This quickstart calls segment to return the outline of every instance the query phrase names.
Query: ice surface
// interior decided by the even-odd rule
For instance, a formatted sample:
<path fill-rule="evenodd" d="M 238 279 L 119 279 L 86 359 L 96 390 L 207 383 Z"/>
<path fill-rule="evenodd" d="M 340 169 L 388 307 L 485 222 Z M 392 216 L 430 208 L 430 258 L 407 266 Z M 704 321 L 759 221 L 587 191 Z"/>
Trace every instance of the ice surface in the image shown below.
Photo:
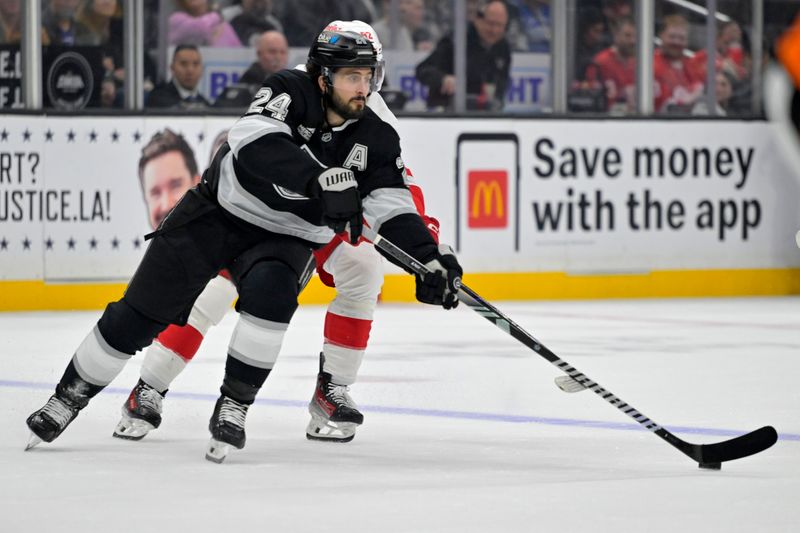
<path fill-rule="evenodd" d="M 572 365 L 680 437 L 695 443 L 715 442 L 771 423 L 782 438 L 763 454 L 724 464 L 721 471 L 701 470 L 684 455 L 589 392 L 566 394 L 552 384 L 559 371 L 467 308 L 449 312 L 419 305 L 383 305 L 378 309 L 370 346 L 352 395 L 365 413 L 365 423 L 349 445 L 306 441 L 307 403 L 314 386 L 324 313 L 323 307 L 301 307 L 289 329 L 281 358 L 248 416 L 246 449 L 233 451 L 222 466 L 204 460 L 208 422 L 222 377 L 227 341 L 237 316 L 232 312 L 210 334 L 197 356 L 168 392 L 162 426 L 139 443 L 111 438 L 125 396 L 136 382 L 141 356 L 135 357 L 110 387 L 90 404 L 58 440 L 23 453 L 29 434 L 23 420 L 46 401 L 72 353 L 98 318 L 98 312 L 0 314 L 0 531 L 110 532 L 205 531 L 478 532 L 513 531 L 800 532 L 800 391 L 800 298 L 501 303 L 497 306 Z"/>

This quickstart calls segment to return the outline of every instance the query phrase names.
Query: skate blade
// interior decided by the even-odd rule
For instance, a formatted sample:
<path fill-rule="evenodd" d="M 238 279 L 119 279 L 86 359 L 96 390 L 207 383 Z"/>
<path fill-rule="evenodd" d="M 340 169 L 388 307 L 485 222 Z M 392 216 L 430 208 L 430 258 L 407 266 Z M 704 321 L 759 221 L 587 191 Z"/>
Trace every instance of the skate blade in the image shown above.
<path fill-rule="evenodd" d="M 30 450 L 39 444 L 43 442 L 43 440 L 34 433 L 32 431 L 28 442 L 25 448 L 25 452 Z"/>
<path fill-rule="evenodd" d="M 224 461 L 231 449 L 231 445 L 211 438 L 206 453 L 205 458 L 209 461 L 220 464 Z"/>
<path fill-rule="evenodd" d="M 123 417 L 118 424 L 114 431 L 113 436 L 121 439 L 138 441 L 145 437 L 147 434 L 155 428 L 152 424 L 143 420 L 127 417 Z"/>
<path fill-rule="evenodd" d="M 356 429 L 358 425 L 350 422 L 333 422 L 327 419 L 312 413 L 312 418 L 307 427 L 306 436 L 308 440 L 326 441 L 344 443 L 352 441 L 354 437 Z"/>
<path fill-rule="evenodd" d="M 309 440 L 319 441 L 323 441 L 337 443 L 346 443 L 351 442 L 354 438 L 354 434 L 347 437 L 327 436 L 312 435 L 312 434 L 307 432 L 305 437 Z"/>

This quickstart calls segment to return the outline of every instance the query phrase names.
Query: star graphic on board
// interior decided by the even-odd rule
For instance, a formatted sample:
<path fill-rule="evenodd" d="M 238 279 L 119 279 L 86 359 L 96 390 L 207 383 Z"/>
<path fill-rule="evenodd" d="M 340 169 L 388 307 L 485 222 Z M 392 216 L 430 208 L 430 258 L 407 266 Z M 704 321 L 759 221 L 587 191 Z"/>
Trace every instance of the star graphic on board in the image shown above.
<path fill-rule="evenodd" d="M 45 242 L 46 248 L 48 250 L 52 250 L 53 248 L 53 241 L 49 236 L 48 238 Z"/>
<path fill-rule="evenodd" d="M 8 246 L 8 241 L 7 241 L 4 236 L 2 240 L 0 240 L 0 250 L 7 250 Z"/>
<path fill-rule="evenodd" d="M 113 249 L 118 249 L 119 245 L 119 241 L 115 236 L 111 242 L 112 248 Z"/>
<path fill-rule="evenodd" d="M 76 242 L 71 236 L 70 238 L 67 242 L 68 246 L 68 249 L 75 249 L 75 246 Z"/>
<path fill-rule="evenodd" d="M 5 128 L 1 131 L 0 132 L 0 141 L 7 141 L 9 136 L 8 132 Z"/>
<path fill-rule="evenodd" d="M 136 130 L 133 134 L 134 143 L 138 143 L 140 141 L 141 137 L 141 133 L 137 131 Z"/>
<path fill-rule="evenodd" d="M 75 140 L 75 133 L 73 130 L 69 130 L 67 134 L 68 142 L 74 142 Z"/>
<path fill-rule="evenodd" d="M 29 129 L 26 129 L 23 133 L 23 141 L 25 142 L 29 142 L 31 138 L 31 133 Z"/>
<path fill-rule="evenodd" d="M 118 142 L 120 136 L 118 131 L 116 130 L 114 130 L 111 135 L 112 141 L 114 143 Z"/>
<path fill-rule="evenodd" d="M 26 237 L 23 241 L 23 249 L 26 250 L 30 250 L 31 246 L 31 241 Z"/>
<path fill-rule="evenodd" d="M 141 245 L 141 242 L 138 237 L 135 240 L 134 238 L 133 244 L 135 249 L 139 249 Z"/>
<path fill-rule="evenodd" d="M 54 135 L 52 131 L 53 130 L 48 129 L 45 133 L 45 141 L 48 142 L 52 142 L 53 140 Z"/>
<path fill-rule="evenodd" d="M 97 247 L 98 242 L 97 241 L 93 236 L 92 238 L 89 242 L 90 246 L 90 249 L 96 249 Z"/>
<path fill-rule="evenodd" d="M 89 135 L 90 142 L 93 143 L 97 141 L 98 133 L 97 135 L 96 131 L 92 130 Z"/>
<path fill-rule="evenodd" d="M 197 138 L 198 136 L 198 142 L 201 143 L 204 141 L 205 136 L 203 132 L 199 132 Z"/>

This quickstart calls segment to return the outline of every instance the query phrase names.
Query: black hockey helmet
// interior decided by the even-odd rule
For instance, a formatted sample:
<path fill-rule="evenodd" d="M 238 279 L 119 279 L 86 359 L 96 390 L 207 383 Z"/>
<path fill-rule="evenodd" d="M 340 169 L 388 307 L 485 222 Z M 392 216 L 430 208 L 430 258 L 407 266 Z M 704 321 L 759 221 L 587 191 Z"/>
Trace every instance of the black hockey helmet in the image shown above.
<path fill-rule="evenodd" d="M 374 74 L 379 65 L 376 51 L 372 44 L 367 38 L 355 32 L 331 31 L 326 30 L 320 33 L 310 50 L 308 58 L 309 64 L 318 66 L 325 82 L 330 88 L 332 84 L 332 74 L 336 69 L 346 67 L 359 67 L 372 69 Z M 373 83 L 370 90 L 375 90 L 377 81 L 373 75 Z"/>

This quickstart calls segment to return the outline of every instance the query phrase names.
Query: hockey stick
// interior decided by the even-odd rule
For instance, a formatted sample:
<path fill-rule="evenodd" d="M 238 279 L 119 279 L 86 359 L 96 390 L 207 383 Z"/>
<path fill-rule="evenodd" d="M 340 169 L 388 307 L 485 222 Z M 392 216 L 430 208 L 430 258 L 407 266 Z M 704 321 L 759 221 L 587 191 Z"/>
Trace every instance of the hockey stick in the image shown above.
<path fill-rule="evenodd" d="M 548 361 L 585 388 L 592 390 L 600 397 L 698 463 L 700 468 L 713 469 L 721 469 L 721 463 L 749 456 L 760 452 L 775 444 L 778 438 L 776 430 L 771 426 L 766 426 L 746 434 L 722 442 L 710 444 L 695 444 L 684 441 L 665 429 L 561 359 L 535 338 L 464 284 L 460 284 L 459 300 L 463 303 Z M 365 226 L 362 235 L 372 241 L 374 245 L 416 274 L 424 274 L 430 272 L 425 266 L 392 243 L 383 238 L 373 230 Z"/>

